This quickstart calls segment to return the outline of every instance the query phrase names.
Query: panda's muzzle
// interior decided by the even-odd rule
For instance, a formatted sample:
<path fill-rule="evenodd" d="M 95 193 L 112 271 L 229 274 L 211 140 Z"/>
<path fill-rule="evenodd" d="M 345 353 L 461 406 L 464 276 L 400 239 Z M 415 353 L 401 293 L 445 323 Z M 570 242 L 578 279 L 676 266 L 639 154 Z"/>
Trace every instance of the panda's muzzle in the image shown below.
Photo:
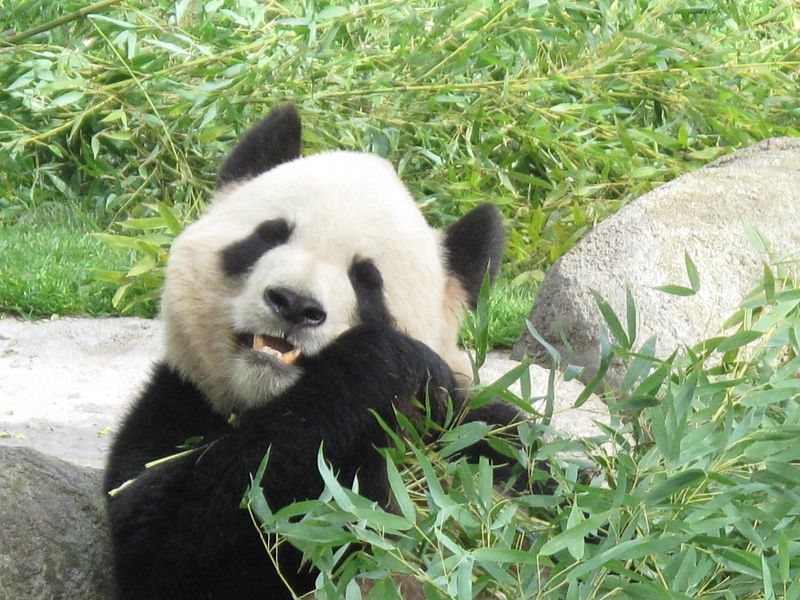
<path fill-rule="evenodd" d="M 300 356 L 301 352 L 285 339 L 280 337 L 272 336 L 261 334 L 241 334 L 237 337 L 240 344 L 250 348 L 254 351 L 278 360 L 288 365 L 294 364 Z"/>

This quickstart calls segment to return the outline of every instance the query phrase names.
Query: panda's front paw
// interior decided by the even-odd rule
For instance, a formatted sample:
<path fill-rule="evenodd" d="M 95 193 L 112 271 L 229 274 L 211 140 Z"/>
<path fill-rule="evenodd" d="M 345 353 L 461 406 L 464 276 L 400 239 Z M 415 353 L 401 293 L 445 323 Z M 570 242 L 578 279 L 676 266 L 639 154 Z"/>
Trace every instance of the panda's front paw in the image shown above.
<path fill-rule="evenodd" d="M 413 400 L 432 399 L 432 412 L 437 416 L 446 410 L 447 395 L 456 394 L 456 381 L 452 371 L 445 361 L 425 344 L 391 328 L 368 325 L 362 325 L 353 328 L 344 333 L 318 357 L 318 362 L 329 367 L 335 364 L 335 370 L 351 388 L 360 388 L 366 400 L 385 399 L 402 409 Z M 311 364 L 305 371 L 310 375 L 316 370 Z"/>
<path fill-rule="evenodd" d="M 448 405 L 452 402 L 453 410 L 458 411 L 462 401 L 455 376 L 449 365 L 438 355 L 426 346 L 421 344 L 423 359 L 418 367 L 419 371 L 420 385 L 415 397 L 425 404 L 433 419 L 438 423 L 442 423 L 448 411 Z"/>
<path fill-rule="evenodd" d="M 385 377 L 390 380 L 389 387 L 401 390 L 395 399 L 395 407 L 408 416 L 416 417 L 422 414 L 429 414 L 435 422 L 442 423 L 448 411 L 448 403 L 452 401 L 458 406 L 460 402 L 455 375 L 445 360 L 425 344 L 394 329 L 373 330 L 366 335 L 374 336 L 372 346 L 381 349 Z"/>

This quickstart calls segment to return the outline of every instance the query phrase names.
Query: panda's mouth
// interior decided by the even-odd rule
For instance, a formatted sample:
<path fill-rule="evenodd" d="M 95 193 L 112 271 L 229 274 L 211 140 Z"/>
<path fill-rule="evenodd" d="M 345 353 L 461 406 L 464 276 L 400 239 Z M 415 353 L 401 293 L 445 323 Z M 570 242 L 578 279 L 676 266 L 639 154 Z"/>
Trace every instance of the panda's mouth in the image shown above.
<path fill-rule="evenodd" d="M 239 334 L 238 339 L 240 344 L 247 347 L 260 354 L 278 360 L 287 365 L 292 365 L 297 361 L 301 354 L 300 350 L 296 348 L 284 338 L 260 334 Z"/>

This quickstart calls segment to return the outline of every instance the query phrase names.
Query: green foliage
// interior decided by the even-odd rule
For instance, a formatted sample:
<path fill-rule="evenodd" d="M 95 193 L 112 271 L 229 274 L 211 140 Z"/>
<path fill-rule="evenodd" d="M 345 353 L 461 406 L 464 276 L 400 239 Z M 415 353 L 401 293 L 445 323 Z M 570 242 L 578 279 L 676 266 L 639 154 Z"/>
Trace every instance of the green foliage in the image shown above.
<path fill-rule="evenodd" d="M 279 102 L 298 103 L 306 124 L 306 152 L 337 148 L 373 151 L 393 161 L 432 222 L 445 226 L 481 201 L 501 206 L 510 223 L 506 268 L 512 287 L 536 286 L 546 268 L 595 224 L 630 199 L 729 150 L 769 136 L 798 134 L 798 6 L 792 1 L 708 2 L 627 0 L 590 2 L 451 0 L 259 3 L 252 0 L 111 0 L 89 7 L 81 1 L 0 0 L 0 29 L 9 41 L 0 46 L 0 212 L 11 227 L 18 215 L 49 203 L 71 203 L 99 216 L 97 225 L 137 254 L 127 269 L 96 268 L 119 271 L 103 278 L 118 289 L 116 309 L 142 310 L 139 296 L 157 288 L 173 227 L 146 220 L 164 218 L 162 207 L 169 207 L 181 221 L 194 219 L 214 185 L 217 164 L 243 130 Z"/>
<path fill-rule="evenodd" d="M 379 581 L 367 598 L 397 600 L 397 590 L 387 575 L 403 574 L 421 582 L 427 598 L 475 599 L 482 590 L 505 598 L 800 598 L 800 448 L 796 442 L 800 429 L 800 289 L 783 267 L 774 268 L 730 321 L 731 331 L 661 360 L 653 356 L 653 339 L 634 347 L 636 311 L 629 301 L 626 332 L 616 315 L 606 315 L 608 330 L 619 330 L 608 343 L 610 355 L 629 359 L 620 394 L 606 394 L 613 422 L 602 439 L 571 442 L 557 438 L 545 444 L 539 440 L 547 419 L 521 428 L 519 440 L 508 441 L 479 423 L 455 424 L 436 442 L 423 446 L 413 432 L 385 451 L 390 485 L 397 511 L 389 514 L 335 479 L 321 451 L 319 465 L 327 487 L 321 498 L 270 512 L 258 485 L 261 476 L 269 477 L 269 467 L 259 473 L 245 498 L 273 554 L 284 543 L 296 544 L 321 571 L 317 598 L 361 598 L 355 575 Z M 455 451 L 481 438 L 501 448 L 533 478 L 543 477 L 535 461 L 550 460 L 558 486 L 552 495 L 499 490 L 489 462 L 472 465 L 453 458 Z M 481 391 L 509 398 L 507 377 Z M 566 450 L 580 449 L 586 454 L 580 465 L 557 457 Z"/>
<path fill-rule="evenodd" d="M 46 208 L 26 213 L 12 227 L 0 223 L 0 308 L 28 317 L 50 317 L 56 315 L 104 315 L 114 312 L 112 298 L 114 291 L 97 278 L 97 273 L 87 268 L 87 264 L 105 265 L 106 269 L 117 269 L 124 273 L 131 258 L 131 253 L 112 248 L 87 232 L 92 227 L 78 218 L 89 219 L 88 215 L 82 215 L 69 206 L 50 205 Z M 153 306 L 142 305 L 130 312 L 136 314 L 152 314 Z M 141 282 L 137 282 L 137 296 L 143 297 L 147 290 L 143 290 Z"/>

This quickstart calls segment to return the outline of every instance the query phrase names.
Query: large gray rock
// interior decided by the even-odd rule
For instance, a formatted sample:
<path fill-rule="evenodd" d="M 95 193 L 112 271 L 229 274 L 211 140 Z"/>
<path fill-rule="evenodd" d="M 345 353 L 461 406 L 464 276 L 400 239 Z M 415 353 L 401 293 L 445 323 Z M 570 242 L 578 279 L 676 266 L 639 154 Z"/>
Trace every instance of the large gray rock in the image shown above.
<path fill-rule="evenodd" d="M 796 255 L 800 248 L 800 138 L 770 139 L 722 158 L 693 173 L 681 177 L 637 199 L 590 231 L 573 250 L 561 257 L 548 272 L 540 288 L 529 319 L 546 340 L 560 351 L 564 362 L 586 367 L 584 378 L 590 377 L 597 370 L 599 357 L 599 329 L 603 320 L 590 290 L 597 290 L 625 324 L 626 287 L 633 293 L 639 319 L 637 347 L 650 336 L 657 336 L 656 354 L 663 357 L 683 345 L 691 345 L 719 332 L 724 321 L 759 281 L 766 257 L 757 251 L 744 232 L 747 220 L 768 239 L 777 255 Z M 688 251 L 699 272 L 700 290 L 693 296 L 673 296 L 654 288 L 672 283 L 689 287 L 684 257 Z M 550 365 L 550 356 L 526 331 L 515 344 L 512 354 L 516 359 L 527 353 L 537 364 Z M 608 373 L 607 381 L 613 385 L 620 380 L 619 364 Z"/>
<path fill-rule="evenodd" d="M 77 466 L 27 448 L 0 447 L 0 600 L 109 600 L 112 596 L 110 553 L 101 487 L 101 471 Z"/>

